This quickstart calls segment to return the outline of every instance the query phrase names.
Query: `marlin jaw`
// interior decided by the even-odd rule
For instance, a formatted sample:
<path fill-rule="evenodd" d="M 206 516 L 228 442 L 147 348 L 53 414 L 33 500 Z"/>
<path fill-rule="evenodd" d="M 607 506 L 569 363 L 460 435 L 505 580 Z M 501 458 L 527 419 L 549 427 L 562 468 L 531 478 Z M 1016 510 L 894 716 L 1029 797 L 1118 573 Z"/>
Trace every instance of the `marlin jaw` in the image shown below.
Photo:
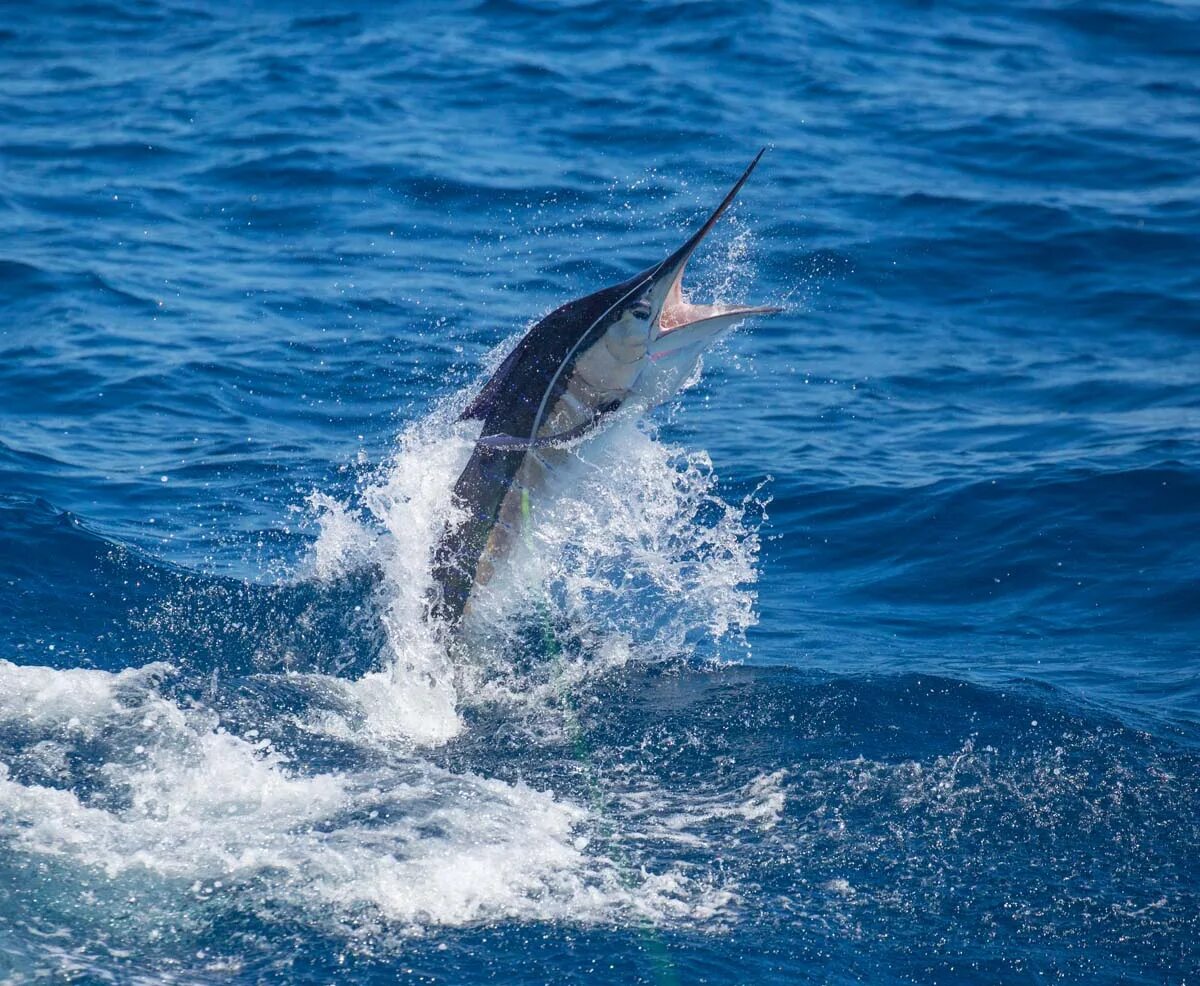
<path fill-rule="evenodd" d="M 650 282 L 645 297 L 653 313 L 647 341 L 645 367 L 634 391 L 644 406 L 652 406 L 670 399 L 693 374 L 703 353 L 731 328 L 748 316 L 776 314 L 784 310 L 780 306 L 762 305 L 693 304 L 685 295 L 682 282 L 688 262 L 706 237 L 733 202 L 765 152 L 765 147 L 756 156 L 719 205 L 695 234 L 664 262 L 638 276 Z"/>
<path fill-rule="evenodd" d="M 687 242 L 652 271 L 647 272 L 650 278 L 649 293 L 658 304 L 659 314 L 650 332 L 650 343 L 671 333 L 689 329 L 710 330 L 702 334 L 710 337 L 750 315 L 767 315 L 781 312 L 782 308 L 770 305 L 695 305 L 683 293 L 683 275 L 693 254 L 733 202 L 767 149 L 763 148 L 703 225 Z M 702 323 L 720 323 L 707 326 Z"/>
<path fill-rule="evenodd" d="M 765 305 L 760 306 L 692 303 L 683 293 L 682 279 L 686 266 L 686 258 L 674 275 L 658 318 L 658 330 L 654 337 L 659 338 L 677 330 L 712 320 L 720 320 L 725 323 L 731 323 L 752 315 L 781 313 L 783 309 L 777 306 Z"/>

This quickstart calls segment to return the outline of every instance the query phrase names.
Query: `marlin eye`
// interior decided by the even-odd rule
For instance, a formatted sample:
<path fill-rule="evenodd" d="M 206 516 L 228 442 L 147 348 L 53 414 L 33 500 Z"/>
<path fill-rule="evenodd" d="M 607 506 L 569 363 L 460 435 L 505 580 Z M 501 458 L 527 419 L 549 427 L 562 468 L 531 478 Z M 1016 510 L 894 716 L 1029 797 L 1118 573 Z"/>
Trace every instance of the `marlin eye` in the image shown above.
<path fill-rule="evenodd" d="M 637 302 L 631 306 L 630 311 L 633 316 L 639 320 L 648 319 L 651 312 L 651 305 L 645 300 Z"/>

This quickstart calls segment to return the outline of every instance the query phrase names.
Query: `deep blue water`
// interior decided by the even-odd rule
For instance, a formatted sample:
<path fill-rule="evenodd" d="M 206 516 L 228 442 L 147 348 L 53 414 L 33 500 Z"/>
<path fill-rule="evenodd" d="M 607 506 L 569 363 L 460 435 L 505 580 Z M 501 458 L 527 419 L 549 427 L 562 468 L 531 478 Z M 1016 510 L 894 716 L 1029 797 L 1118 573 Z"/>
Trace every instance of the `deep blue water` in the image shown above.
<path fill-rule="evenodd" d="M 394 7 L 118 2 L 5 6 L 0 47 L 0 981 L 160 982 L 1187 983 L 1200 975 L 1200 20 L 1190 2 L 840 3 L 548 3 L 508 0 Z M 689 279 L 695 293 L 785 304 L 788 313 L 749 325 L 707 361 L 702 381 L 642 426 L 610 435 L 575 492 L 535 519 L 537 540 L 500 580 L 472 653 L 446 654 L 413 614 L 466 439 L 448 423 L 507 345 L 552 306 L 640 271 L 675 247 L 763 143 L 771 150 Z"/>

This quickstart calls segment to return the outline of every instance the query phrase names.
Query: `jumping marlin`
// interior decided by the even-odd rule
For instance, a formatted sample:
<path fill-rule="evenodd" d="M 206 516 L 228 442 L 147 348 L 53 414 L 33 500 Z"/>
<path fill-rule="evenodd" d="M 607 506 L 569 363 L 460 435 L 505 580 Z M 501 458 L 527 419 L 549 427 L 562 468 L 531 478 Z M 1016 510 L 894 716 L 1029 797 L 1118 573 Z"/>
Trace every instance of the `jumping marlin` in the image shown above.
<path fill-rule="evenodd" d="M 458 419 L 483 421 L 483 428 L 467 464 L 454 486 L 454 500 L 465 514 L 463 521 L 448 523 L 434 554 L 432 615 L 451 627 L 460 621 L 475 585 L 486 581 L 528 509 L 529 497 L 576 443 L 591 436 L 618 408 L 648 409 L 671 398 L 694 371 L 703 352 L 734 325 L 750 315 L 777 313 L 780 308 L 693 304 L 683 295 L 682 276 L 691 256 L 735 198 L 761 158 L 764 147 L 697 233 L 665 260 L 626 281 L 561 306 L 539 322 L 522 338 Z"/>

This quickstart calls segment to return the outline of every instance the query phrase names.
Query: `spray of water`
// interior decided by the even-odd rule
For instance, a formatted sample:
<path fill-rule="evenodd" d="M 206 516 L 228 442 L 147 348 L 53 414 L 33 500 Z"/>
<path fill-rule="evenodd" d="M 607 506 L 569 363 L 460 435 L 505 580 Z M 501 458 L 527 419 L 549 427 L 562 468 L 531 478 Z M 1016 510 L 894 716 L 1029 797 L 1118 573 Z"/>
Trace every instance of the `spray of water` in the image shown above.
<path fill-rule="evenodd" d="M 601 675 L 630 661 L 652 663 L 721 654 L 721 646 L 736 645 L 755 620 L 754 589 L 759 541 L 749 504 L 724 501 L 708 456 L 663 443 L 650 426 L 626 420 L 573 451 L 556 469 L 527 514 L 524 534 L 496 564 L 494 576 L 476 591 L 459 647 L 446 647 L 446 636 L 426 619 L 432 553 L 446 524 L 458 519 L 449 492 L 470 451 L 478 426 L 452 422 L 454 407 L 466 394 L 399 437 L 395 455 L 350 503 L 320 495 L 312 498 L 320 527 L 308 566 L 315 578 L 335 578 L 368 563 L 383 572 L 378 602 L 389 645 L 380 670 L 349 686 L 366 712 L 365 729 L 380 737 L 436 744 L 461 730 L 460 709 L 482 700 L 536 701 L 563 682 L 547 680 L 552 665 L 543 650 L 547 631 L 555 638 L 555 654 L 567 649 L 554 674 Z"/>

